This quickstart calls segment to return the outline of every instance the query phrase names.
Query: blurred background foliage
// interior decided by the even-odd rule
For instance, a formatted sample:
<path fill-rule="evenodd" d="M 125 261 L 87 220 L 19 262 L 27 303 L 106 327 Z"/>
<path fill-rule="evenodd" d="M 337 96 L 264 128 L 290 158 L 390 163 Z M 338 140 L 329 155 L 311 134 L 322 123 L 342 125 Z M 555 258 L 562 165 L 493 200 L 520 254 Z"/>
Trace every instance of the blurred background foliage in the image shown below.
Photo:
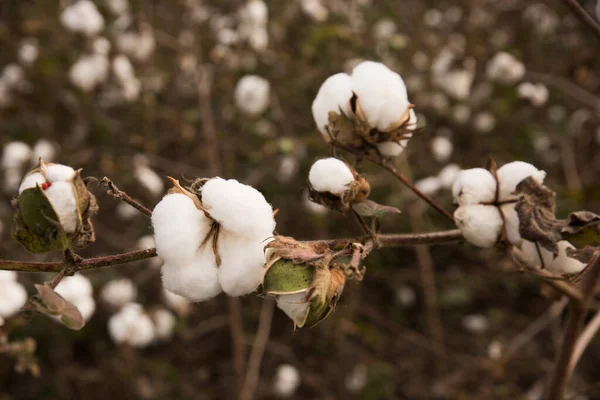
<path fill-rule="evenodd" d="M 43 137 L 59 148 L 55 161 L 84 169 L 84 176 L 110 177 L 119 187 L 152 208 L 162 196 L 135 177 L 140 160 L 159 175 L 191 178 L 212 176 L 216 162 L 222 176 L 253 185 L 278 209 L 276 232 L 299 239 L 347 237 L 361 233 L 349 218 L 332 212 L 316 213 L 306 206 L 304 192 L 308 168 L 318 158 L 331 153 L 314 126 L 310 105 L 321 83 L 331 74 L 349 69 L 360 59 L 380 60 L 403 76 L 420 117 L 419 128 L 396 167 L 414 180 L 436 175 L 449 162 L 466 168 L 484 165 L 490 154 L 501 164 L 514 160 L 525 160 L 548 172 L 547 185 L 557 192 L 559 215 L 578 209 L 597 211 L 600 200 L 599 41 L 578 22 L 561 1 L 467 0 L 426 1 L 322 0 L 328 18 L 319 20 L 299 1 L 268 1 L 268 47 L 259 51 L 242 40 L 223 44 L 219 31 L 234 26 L 242 1 L 130 1 L 126 28 L 116 28 L 124 13 L 112 13 L 108 1 L 95 1 L 106 22 L 102 35 L 111 42 L 110 58 L 119 53 L 118 35 L 149 28 L 156 45 L 145 60 L 130 58 L 142 88 L 135 100 L 120 99 L 114 74 L 88 93 L 77 88 L 69 79 L 69 70 L 80 55 L 91 52 L 92 40 L 64 29 L 58 17 L 70 1 L 0 1 L 0 68 L 18 62 L 23 40 L 35 40 L 40 55 L 23 69 L 24 77 L 0 110 L 0 147 L 16 139 L 32 146 Z M 350 281 L 335 313 L 315 328 L 296 331 L 283 313 L 276 312 L 261 371 L 257 398 L 274 398 L 271 388 L 277 366 L 286 363 L 298 367 L 302 383 L 293 398 L 302 399 L 434 399 L 535 399 L 554 358 L 561 318 L 550 321 L 544 330 L 507 355 L 533 321 L 550 306 L 537 280 L 520 274 L 500 250 L 481 250 L 465 245 L 431 247 L 424 257 L 417 257 L 414 249 L 383 249 L 368 257 L 366 278 L 360 285 Z M 194 305 L 190 315 L 178 319 L 176 335 L 170 342 L 135 351 L 112 344 L 105 328 L 109 312 L 101 307 L 83 330 L 74 333 L 40 317 L 11 333 L 12 341 L 30 335 L 37 340 L 41 377 L 15 374 L 12 359 L 0 357 L 0 399 L 78 398 L 219 399 L 234 398 L 234 376 L 226 297 Z M 383 232 L 433 231 L 453 228 L 389 175 L 369 164 L 356 165 L 371 183 L 373 200 L 400 208 L 404 213 L 384 220 Z M 99 240 L 80 254 L 98 256 L 134 249 L 140 237 L 151 234 L 149 221 L 142 215 L 129 216 L 117 210 L 118 204 L 93 185 L 101 210 L 95 221 Z M 485 74 L 487 62 L 499 51 L 510 52 L 526 65 L 524 80 L 545 84 L 550 97 L 537 107 L 518 95 L 517 86 L 492 83 Z M 129 276 L 139 287 L 138 301 L 149 307 L 161 303 L 160 271 L 147 262 L 86 273 L 96 287 L 118 276 Z M 468 96 L 458 101 L 435 84 L 431 67 L 445 48 L 455 49 L 452 68 L 472 68 L 475 76 Z M 270 81 L 270 106 L 263 115 L 248 118 L 235 106 L 234 89 L 240 76 L 256 74 Z M 0 208 L 0 258 L 54 260 L 58 255 L 31 256 L 10 239 L 12 190 L 3 190 Z M 590 398 L 597 398 L 589 388 L 599 380 L 600 342 L 594 341 L 583 359 L 572 382 Z M 242 298 L 243 336 L 249 345 L 253 342 L 262 298 Z M 434 158 L 431 141 L 436 135 L 449 138 L 455 150 L 443 163 Z M 440 312 L 443 345 L 432 341 L 431 310 Z M 434 267 L 435 292 L 424 291 L 423 262 Z M 447 210 L 453 209 L 448 189 L 433 195 Z M 46 277 L 22 273 L 19 279 L 30 287 Z M 211 88 L 208 96 L 202 96 L 200 70 Z M 436 296 L 429 307 L 425 293 Z M 494 369 L 481 367 L 492 358 Z M 583 2 L 592 11 L 593 1 Z M 214 129 L 216 144 L 209 139 Z"/>

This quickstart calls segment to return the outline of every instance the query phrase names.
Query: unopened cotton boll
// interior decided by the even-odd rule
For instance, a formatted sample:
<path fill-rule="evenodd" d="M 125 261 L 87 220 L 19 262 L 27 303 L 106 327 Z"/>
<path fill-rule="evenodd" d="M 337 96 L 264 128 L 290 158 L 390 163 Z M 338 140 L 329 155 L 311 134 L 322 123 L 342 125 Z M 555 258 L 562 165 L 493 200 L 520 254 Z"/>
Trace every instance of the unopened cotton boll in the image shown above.
<path fill-rule="evenodd" d="M 546 176 L 546 172 L 538 169 L 531 164 L 520 161 L 516 161 L 504 165 L 497 170 L 497 174 L 499 183 L 499 201 L 517 200 L 519 196 L 513 194 L 515 191 L 518 184 L 526 178 L 531 176 L 537 183 L 542 184 Z"/>
<path fill-rule="evenodd" d="M 342 113 L 347 116 L 351 115 L 350 100 L 353 95 L 352 90 L 352 79 L 349 74 L 342 73 L 338 73 L 327 78 L 320 87 L 312 104 L 312 114 L 318 129 L 328 142 L 330 140 L 329 135 L 326 127 L 329 123 L 329 113 L 332 112 L 338 114 Z"/>
<path fill-rule="evenodd" d="M 241 237 L 237 235 L 225 234 L 220 237 L 219 250 L 222 262 L 218 270 L 218 278 L 223 291 L 230 296 L 242 296 L 254 292 L 262 282 L 266 271 L 264 267 L 265 261 L 265 257 L 264 248 L 268 242 L 261 239 Z"/>
<path fill-rule="evenodd" d="M 131 280 L 127 278 L 120 278 L 120 279 L 109 281 L 102 289 L 100 295 L 101 299 L 107 304 L 113 308 L 118 309 L 130 302 L 134 302 L 137 296 L 137 289 Z"/>
<path fill-rule="evenodd" d="M 55 158 L 57 151 L 57 146 L 48 140 L 46 139 L 41 139 L 36 142 L 33 148 L 32 155 L 32 163 L 37 163 L 40 158 L 46 161 L 51 161 Z"/>
<path fill-rule="evenodd" d="M 437 161 L 442 163 L 446 161 L 451 157 L 453 150 L 453 145 L 451 141 L 447 137 L 441 136 L 436 136 L 430 143 L 431 147 L 434 157 Z"/>
<path fill-rule="evenodd" d="M 175 316 L 169 311 L 163 308 L 158 309 L 153 311 L 150 316 L 154 324 L 154 340 L 167 340 L 171 338 L 173 334 L 176 322 Z"/>
<path fill-rule="evenodd" d="M 0 318 L 8 318 L 17 313 L 26 302 L 28 298 L 25 288 L 18 282 L 12 279 L 0 279 Z"/>
<path fill-rule="evenodd" d="M 269 106 L 270 100 L 270 82 L 263 78 L 255 75 L 246 75 L 239 80 L 235 88 L 234 94 L 236 106 L 244 113 L 250 116 L 257 116 L 266 111 Z"/>
<path fill-rule="evenodd" d="M 487 77 L 491 80 L 494 81 L 509 85 L 515 83 L 523 77 L 525 73 L 525 66 L 511 54 L 504 52 L 499 52 L 488 62 L 486 72 Z"/>
<path fill-rule="evenodd" d="M 370 61 L 365 61 L 353 68 L 352 76 L 353 89 L 370 126 L 381 131 L 386 131 L 395 124 L 399 122 L 408 108 L 410 104 L 408 100 L 406 87 L 400 75 L 392 71 L 383 64 Z"/>
<path fill-rule="evenodd" d="M 151 343 L 154 338 L 154 325 L 151 319 L 143 310 L 142 306 L 137 303 L 129 303 L 122 308 L 119 312 L 110 317 L 108 324 L 108 330 L 112 340 L 116 343 L 121 344 L 126 344 L 140 348 L 145 347 Z"/>
<path fill-rule="evenodd" d="M 77 307 L 85 321 L 89 321 L 95 310 L 95 302 L 92 295 L 92 285 L 88 278 L 80 274 L 75 274 L 75 275 L 63 278 L 55 289 L 55 292 Z"/>
<path fill-rule="evenodd" d="M 447 189 L 451 189 L 458 176 L 461 171 L 460 167 L 456 164 L 448 164 L 439 172 L 438 177 L 440 181 L 443 188 Z"/>
<path fill-rule="evenodd" d="M 308 294 L 305 291 L 300 293 L 289 294 L 283 295 L 277 295 L 276 300 L 277 307 L 283 311 L 290 319 L 296 323 L 305 319 L 310 305 L 307 299 Z"/>
<path fill-rule="evenodd" d="M 495 200 L 496 192 L 496 181 L 494 177 L 488 170 L 481 168 L 472 168 L 474 169 L 463 170 L 459 173 L 452 187 L 452 193 L 456 204 L 463 205 L 485 203 L 490 203 Z"/>
<path fill-rule="evenodd" d="M 455 221 L 457 226 L 461 231 L 466 240 L 472 244 L 479 247 L 486 248 L 494 246 L 498 239 L 503 227 L 503 221 L 497 207 L 489 205 L 472 204 L 459 207 L 454 214 Z"/>
<path fill-rule="evenodd" d="M 440 179 L 436 176 L 431 176 L 415 182 L 415 187 L 420 191 L 426 195 L 432 195 L 436 193 L 441 189 L 442 185 Z"/>
<path fill-rule="evenodd" d="M 287 364 L 283 364 L 278 367 L 275 374 L 273 386 L 273 390 L 277 396 L 286 398 L 287 397 L 291 397 L 296 391 L 300 385 L 300 374 L 295 366 Z"/>
<path fill-rule="evenodd" d="M 523 240 L 521 250 L 525 260 L 531 267 L 543 267 L 552 273 L 561 274 L 572 274 L 581 272 L 587 265 L 573 258 L 567 256 L 566 249 L 576 249 L 569 241 L 560 241 L 557 243 L 558 249 L 558 254 L 555 259 L 554 254 L 537 243 Z M 540 253 L 542 257 L 540 258 Z"/>
<path fill-rule="evenodd" d="M 155 207 L 152 216 L 152 224 L 156 243 L 157 253 L 167 264 L 180 264 L 187 263 L 194 259 L 198 248 L 208 232 L 209 223 L 203 212 L 199 210 L 191 199 L 183 194 L 167 194 Z"/>
<path fill-rule="evenodd" d="M 316 161 L 312 166 L 309 173 L 309 181 L 314 190 L 318 192 L 328 192 L 336 195 L 341 196 L 349 189 L 349 185 L 354 181 L 354 175 L 345 162 L 335 158 L 327 158 Z"/>
<path fill-rule="evenodd" d="M 20 141 L 14 141 L 6 144 L 3 149 L 2 160 L 1 165 L 3 169 L 15 168 L 19 168 L 29 161 L 31 157 L 32 151 L 30 147 L 25 143 Z"/>
<path fill-rule="evenodd" d="M 104 27 L 104 19 L 92 1 L 86 0 L 79 0 L 65 9 L 61 14 L 60 19 L 62 25 L 66 28 L 74 32 L 79 32 L 89 36 L 93 36 L 100 32 Z"/>
<path fill-rule="evenodd" d="M 60 225 L 65 232 L 71 233 L 75 231 L 78 225 L 80 216 L 78 211 L 77 202 L 72 184 L 69 182 L 64 182 L 60 181 L 54 183 L 45 190 L 46 196 L 56 213 L 59 219 Z"/>

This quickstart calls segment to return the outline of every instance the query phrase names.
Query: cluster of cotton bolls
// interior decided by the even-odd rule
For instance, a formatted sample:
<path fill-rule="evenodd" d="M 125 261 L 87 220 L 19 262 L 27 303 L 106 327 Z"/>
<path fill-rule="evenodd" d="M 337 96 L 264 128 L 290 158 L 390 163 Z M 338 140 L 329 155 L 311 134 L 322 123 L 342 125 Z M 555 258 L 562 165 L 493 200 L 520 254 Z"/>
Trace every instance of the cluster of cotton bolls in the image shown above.
<path fill-rule="evenodd" d="M 528 101 L 536 107 L 540 107 L 546 103 L 549 97 L 549 92 L 548 88 L 544 85 L 540 83 L 535 84 L 530 82 L 522 82 L 517 88 L 517 92 L 520 98 L 524 99 Z"/>
<path fill-rule="evenodd" d="M 80 0 L 75 2 L 63 10 L 60 16 L 60 21 L 63 26 L 70 31 L 80 33 L 89 37 L 99 34 L 104 29 L 105 23 L 104 18 L 92 1 L 86 0 Z"/>
<path fill-rule="evenodd" d="M 471 93 L 471 87 L 475 77 L 476 64 L 474 59 L 470 58 L 465 58 L 460 67 L 453 66 L 459 58 L 464 57 L 464 44 L 461 45 L 447 46 L 440 50 L 438 54 L 432 63 L 431 67 L 432 83 L 437 87 L 445 92 L 449 96 L 459 101 L 463 101 L 468 100 Z"/>
<path fill-rule="evenodd" d="M 256 75 L 245 75 L 236 84 L 234 92 L 235 105 L 245 114 L 252 117 L 258 116 L 264 113 L 270 105 L 270 84 L 268 80 Z"/>
<path fill-rule="evenodd" d="M 278 366 L 273 379 L 273 391 L 276 396 L 283 398 L 287 398 L 292 397 L 299 387 L 301 382 L 300 374 L 296 367 L 289 364 L 283 364 Z"/>
<path fill-rule="evenodd" d="M 404 138 L 398 141 L 381 141 L 377 146 L 382 155 L 389 157 L 398 156 L 405 148 L 411 135 L 410 131 L 416 127 L 417 118 L 412 105 L 408 100 L 407 89 L 401 76 L 387 68 L 384 64 L 370 61 L 365 61 L 354 67 L 351 74 L 339 73 L 328 78 L 321 86 L 312 105 L 312 112 L 316 125 L 326 141 L 330 142 L 330 112 L 337 115 L 341 113 L 348 118 L 364 118 L 371 129 L 383 132 L 392 131 L 402 126 L 406 127 L 408 131 Z M 356 105 L 351 105 L 351 100 L 355 94 L 356 98 Z M 359 107 L 362 115 L 354 114 Z"/>
<path fill-rule="evenodd" d="M 37 163 L 41 158 L 47 161 L 54 159 L 57 153 L 58 147 L 46 139 L 41 139 L 37 141 L 33 148 L 29 147 L 26 143 L 18 141 L 9 142 L 4 146 L 0 166 L 3 172 L 3 186 L 6 193 L 13 194 L 17 189 L 21 181 L 25 169 Z"/>
<path fill-rule="evenodd" d="M 88 278 L 80 274 L 75 274 L 75 275 L 63 278 L 55 288 L 55 292 L 62 296 L 66 300 L 76 306 L 83 317 L 84 321 L 88 321 L 92 316 L 97 307 L 93 295 L 93 288 L 91 283 Z"/>
<path fill-rule="evenodd" d="M 264 247 L 273 233 L 275 226 L 272 208 L 261 193 L 249 186 L 232 179 L 213 178 L 204 183 L 197 195 L 181 188 L 165 196 L 155 208 L 152 217 L 157 253 L 165 262 L 162 268 L 163 286 L 168 290 L 194 301 L 204 301 L 216 296 L 223 291 L 230 296 L 239 296 L 251 293 L 262 283 L 265 271 L 263 267 L 265 262 Z"/>
<path fill-rule="evenodd" d="M 427 177 L 415 182 L 415 187 L 423 193 L 429 196 L 433 195 L 443 189 L 450 189 L 461 170 L 457 164 L 449 164 L 442 168 L 437 175 Z"/>
<path fill-rule="evenodd" d="M 486 75 L 490 80 L 504 84 L 510 85 L 515 83 L 522 79 L 525 73 L 525 67 L 522 62 L 512 55 L 503 51 L 495 54 L 488 63 L 486 69 Z"/>
<path fill-rule="evenodd" d="M 519 217 L 515 209 L 518 197 L 515 193 L 517 185 L 529 176 L 541 185 L 544 181 L 546 173 L 525 162 L 517 161 L 506 164 L 497 170 L 497 180 L 489 170 L 481 168 L 470 169 L 461 171 L 455 181 L 452 190 L 455 202 L 459 205 L 454 214 L 455 221 L 466 240 L 475 245 L 484 248 L 494 246 L 504 232 L 509 243 L 521 250 L 527 263 L 533 266 L 542 266 L 555 273 L 572 273 L 581 271 L 586 265 L 566 255 L 566 250 L 573 247 L 568 241 L 558 241 L 558 253 L 556 257 L 536 242 L 531 242 L 522 238 L 519 230 L 520 224 Z"/>
<path fill-rule="evenodd" d="M 252 48 L 257 51 L 263 51 L 268 47 L 269 38 L 267 29 L 268 17 L 268 9 L 266 3 L 261 0 L 249 0 L 238 10 L 239 22 L 238 32 L 241 38 L 247 41 Z"/>
<path fill-rule="evenodd" d="M 0 327 L 3 323 L 3 320 L 12 316 L 17 313 L 26 302 L 28 297 L 25 287 L 17 281 L 17 273 L 12 271 L 0 271 Z"/>
<path fill-rule="evenodd" d="M 5 66 L 0 74 L 0 109 L 1 109 L 10 105 L 12 101 L 12 94 L 17 91 L 21 91 L 25 86 L 25 72 L 21 66 L 15 63 L 12 63 Z"/>

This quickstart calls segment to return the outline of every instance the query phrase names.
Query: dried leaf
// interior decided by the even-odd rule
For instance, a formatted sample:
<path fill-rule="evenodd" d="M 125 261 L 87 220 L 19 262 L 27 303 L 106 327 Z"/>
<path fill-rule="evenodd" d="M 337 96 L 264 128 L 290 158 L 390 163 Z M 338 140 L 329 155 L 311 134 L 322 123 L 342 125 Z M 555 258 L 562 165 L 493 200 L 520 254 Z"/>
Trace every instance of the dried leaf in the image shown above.
<path fill-rule="evenodd" d="M 369 217 L 382 218 L 388 215 L 402 213 L 398 208 L 379 204 L 371 200 L 364 200 L 363 202 L 357 203 L 353 205 L 353 209 L 360 215 Z"/>
<path fill-rule="evenodd" d="M 596 246 L 600 245 L 600 216 L 594 213 L 587 211 L 571 212 L 566 221 L 566 225 L 561 229 L 561 233 L 564 239 L 569 241 L 578 248 L 586 246 Z"/>
<path fill-rule="evenodd" d="M 315 241 L 317 242 L 300 242 L 290 237 L 280 236 L 276 236 L 272 241 L 268 243 L 265 249 L 269 249 L 269 259 L 277 261 L 282 258 L 285 259 L 290 260 L 297 264 L 308 264 L 312 265 L 315 262 L 324 258 L 329 258 L 332 253 L 326 243 Z"/>
<path fill-rule="evenodd" d="M 566 253 L 568 257 L 573 258 L 583 263 L 588 264 L 592 260 L 599 250 L 599 249 L 595 247 L 588 246 L 580 249 L 567 248 Z"/>
<path fill-rule="evenodd" d="M 55 317 L 65 325 L 68 329 L 79 330 L 84 326 L 84 321 L 82 316 L 77 307 L 70 303 L 57 293 L 50 286 L 36 284 L 35 287 L 42 302 L 36 304 L 38 311 L 50 316 Z"/>

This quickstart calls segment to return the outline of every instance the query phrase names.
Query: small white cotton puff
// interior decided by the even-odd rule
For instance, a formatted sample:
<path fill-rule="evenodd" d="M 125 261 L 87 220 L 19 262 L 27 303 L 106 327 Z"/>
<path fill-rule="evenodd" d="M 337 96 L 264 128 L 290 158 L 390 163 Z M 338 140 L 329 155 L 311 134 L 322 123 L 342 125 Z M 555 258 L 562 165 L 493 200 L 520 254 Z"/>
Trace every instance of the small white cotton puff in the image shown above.
<path fill-rule="evenodd" d="M 453 152 L 453 145 L 451 141 L 447 137 L 443 136 L 437 136 L 432 139 L 430 145 L 435 159 L 439 162 L 446 162 L 451 156 Z"/>
<path fill-rule="evenodd" d="M 341 160 L 334 158 L 327 158 L 316 161 L 312 166 L 309 173 L 309 181 L 314 190 L 318 192 L 328 192 L 340 196 L 342 196 L 346 190 L 348 190 L 350 184 L 355 180 L 352 172 L 346 164 L 346 163 Z"/>
<path fill-rule="evenodd" d="M 454 214 L 455 221 L 457 226 L 461 231 L 466 240 L 472 244 L 479 247 L 486 248 L 494 246 L 502 230 L 503 222 L 498 207 L 478 204 L 472 204 L 459 207 Z"/>
<path fill-rule="evenodd" d="M 71 180 L 75 175 L 75 171 L 72 167 L 60 164 L 52 164 L 46 166 L 43 171 L 47 181 L 52 183 L 59 182 L 67 182 Z"/>
<path fill-rule="evenodd" d="M 486 74 L 490 80 L 509 85 L 515 83 L 523 77 L 525 73 L 525 67 L 522 62 L 521 62 L 512 55 L 505 52 L 499 52 L 487 63 Z"/>
<path fill-rule="evenodd" d="M 174 315 L 168 310 L 163 308 L 159 308 L 151 312 L 150 316 L 154 324 L 154 341 L 165 341 L 171 338 L 173 334 L 176 323 L 176 319 Z"/>
<path fill-rule="evenodd" d="M 97 54 L 93 54 L 91 55 L 83 55 L 72 65 L 69 71 L 69 78 L 72 84 L 84 92 L 90 92 L 107 80 L 109 69 L 109 61 L 105 55 Z"/>
<path fill-rule="evenodd" d="M 152 222 L 157 253 L 166 263 L 173 264 L 187 263 L 195 257 L 198 248 L 208 232 L 208 223 L 203 212 L 197 209 L 193 201 L 184 194 L 167 194 L 156 206 L 152 215 Z"/>
<path fill-rule="evenodd" d="M 357 96 L 361 107 L 364 112 L 370 126 L 381 131 L 386 131 L 393 125 L 399 121 L 409 106 L 406 87 L 400 75 L 392 71 L 381 63 L 369 61 L 364 61 L 355 67 L 352 72 L 352 77 L 353 89 Z"/>
<path fill-rule="evenodd" d="M 33 188 L 46 182 L 46 180 L 42 173 L 36 172 L 25 176 L 19 187 L 18 192 L 20 195 L 24 190 L 28 189 Z"/>
<path fill-rule="evenodd" d="M 228 234 L 222 234 L 219 240 L 219 251 L 222 262 L 218 270 L 218 276 L 219 282 L 224 292 L 230 296 L 241 296 L 249 294 L 255 291 L 262 282 L 264 278 L 265 270 L 264 265 L 266 261 L 265 258 L 264 248 L 268 242 L 255 238 L 249 238 Z"/>
<path fill-rule="evenodd" d="M 103 287 L 100 293 L 100 296 L 103 301 L 111 307 L 119 309 L 127 303 L 134 302 L 137 296 L 137 288 L 129 278 L 120 278 L 109 282 Z"/>
<path fill-rule="evenodd" d="M 191 306 L 191 303 L 184 297 L 176 294 L 170 291 L 165 288 L 164 287 L 162 293 L 165 304 L 171 309 L 181 316 L 185 316 L 189 314 Z"/>
<path fill-rule="evenodd" d="M 432 195 L 436 193 L 441 189 L 442 185 L 441 180 L 436 176 L 431 176 L 415 182 L 415 187 L 420 191 L 426 195 Z"/>
<path fill-rule="evenodd" d="M 1 164 L 0 164 L 3 169 L 18 168 L 22 166 L 29 161 L 31 157 L 32 151 L 30 147 L 26 143 L 19 141 L 14 141 L 6 144 L 3 149 L 2 160 Z"/>
<path fill-rule="evenodd" d="M 307 292 L 302 292 L 300 293 L 291 294 L 285 295 L 278 295 L 276 298 L 277 307 L 283 311 L 290 319 L 296 323 L 303 322 L 306 316 L 307 311 L 309 307 L 309 303 L 307 300 Z"/>
<path fill-rule="evenodd" d="M 93 289 L 91 283 L 88 278 L 80 274 L 76 274 L 72 276 L 63 278 L 55 289 L 55 292 L 62 296 L 66 300 L 70 302 L 77 307 L 85 321 L 89 321 L 95 310 L 95 302 L 93 298 Z"/>
<path fill-rule="evenodd" d="M 523 180 L 531 176 L 534 180 L 540 184 L 542 184 L 546 176 L 546 172 L 538 169 L 531 164 L 520 161 L 515 161 L 504 165 L 497 170 L 497 174 L 499 183 L 500 196 L 499 197 L 500 201 L 514 200 L 519 198 L 517 195 L 512 194 L 516 189 L 517 185 Z"/>
<path fill-rule="evenodd" d="M 399 142 L 390 142 L 390 141 L 378 143 L 376 144 L 379 151 L 384 157 L 396 157 L 400 155 L 405 149 L 408 143 L 408 139 L 404 139 Z"/>
<path fill-rule="evenodd" d="M 141 305 L 137 303 L 129 303 L 122 308 L 119 312 L 111 316 L 108 322 L 108 330 L 112 340 L 116 343 L 121 344 L 128 344 L 132 346 L 140 348 L 145 347 L 151 343 L 154 338 L 154 325 L 150 317 L 144 311 Z"/>
<path fill-rule="evenodd" d="M 330 138 L 326 127 L 329 122 L 329 113 L 332 112 L 339 114 L 341 112 L 347 116 L 351 116 L 350 100 L 352 96 L 352 80 L 349 74 L 339 73 L 331 76 L 323 82 L 312 104 L 312 114 L 318 129 L 328 142 Z"/>
<path fill-rule="evenodd" d="M 461 171 L 460 167 L 456 164 L 448 164 L 439 172 L 438 177 L 439 178 L 443 188 L 447 189 L 451 189 L 458 176 Z"/>
<path fill-rule="evenodd" d="M 218 177 L 210 180 L 203 185 L 201 192 L 203 205 L 211 216 L 221 224 L 226 231 L 262 241 L 271 236 L 275 226 L 272 207 L 261 193 L 251 186 L 240 183 L 233 179 L 226 180 Z"/>
<path fill-rule="evenodd" d="M 28 296 L 24 286 L 15 280 L 6 276 L 7 279 L 0 278 L 0 318 L 9 318 L 19 311 L 22 306 L 26 303 Z"/>
<path fill-rule="evenodd" d="M 93 36 L 100 32 L 104 27 L 104 19 L 94 4 L 94 3 L 88 0 L 79 0 L 61 12 L 60 20 L 62 25 L 69 30 L 82 33 L 88 36 Z"/>
<path fill-rule="evenodd" d="M 79 216 L 76 199 L 72 184 L 68 182 L 55 182 L 45 190 L 45 193 L 47 198 L 51 204 L 57 215 L 61 226 L 65 232 L 70 233 L 74 232 L 78 226 L 80 217 Z"/>
<path fill-rule="evenodd" d="M 242 112 L 250 116 L 257 116 L 265 112 L 269 106 L 270 100 L 270 85 L 269 81 L 256 75 L 246 75 L 240 79 L 236 85 L 234 92 L 234 96 L 236 105 Z"/>
<path fill-rule="evenodd" d="M 17 279 L 17 273 L 16 271 L 0 270 L 0 281 L 16 281 Z"/>
<path fill-rule="evenodd" d="M 47 162 L 53 160 L 57 152 L 57 148 L 55 144 L 46 139 L 41 139 L 36 142 L 33 148 L 32 155 L 31 159 L 34 164 L 38 162 L 40 158 Z"/>
<path fill-rule="evenodd" d="M 489 203 L 495 201 L 496 189 L 496 181 L 494 177 L 488 170 L 481 168 L 474 168 L 472 169 L 464 170 L 459 173 L 452 187 L 452 192 L 455 202 L 461 206 L 470 204 Z"/>
<path fill-rule="evenodd" d="M 274 377 L 273 390 L 277 396 L 285 398 L 293 396 L 296 391 L 300 385 L 300 374 L 295 366 L 287 364 L 281 364 L 277 369 Z"/>
<path fill-rule="evenodd" d="M 558 249 L 558 254 L 555 259 L 554 256 L 551 252 L 547 250 L 537 243 L 523 240 L 521 247 L 521 250 L 526 262 L 533 267 L 541 267 L 543 262 L 543 266 L 549 271 L 558 274 L 572 274 L 581 272 L 587 265 L 573 258 L 567 256 L 566 249 L 576 249 L 569 241 L 560 241 L 557 243 Z M 541 252 L 542 259 L 538 256 Z"/>
<path fill-rule="evenodd" d="M 134 176 L 136 180 L 154 196 L 158 196 L 164 192 L 164 186 L 163 179 L 155 171 L 150 168 L 146 166 L 139 166 L 134 169 Z"/>
<path fill-rule="evenodd" d="M 515 209 L 517 203 L 511 203 L 507 204 L 504 204 L 499 207 L 504 216 L 507 239 L 510 243 L 520 248 L 523 240 L 520 234 L 519 229 L 520 224 L 518 215 Z"/>

